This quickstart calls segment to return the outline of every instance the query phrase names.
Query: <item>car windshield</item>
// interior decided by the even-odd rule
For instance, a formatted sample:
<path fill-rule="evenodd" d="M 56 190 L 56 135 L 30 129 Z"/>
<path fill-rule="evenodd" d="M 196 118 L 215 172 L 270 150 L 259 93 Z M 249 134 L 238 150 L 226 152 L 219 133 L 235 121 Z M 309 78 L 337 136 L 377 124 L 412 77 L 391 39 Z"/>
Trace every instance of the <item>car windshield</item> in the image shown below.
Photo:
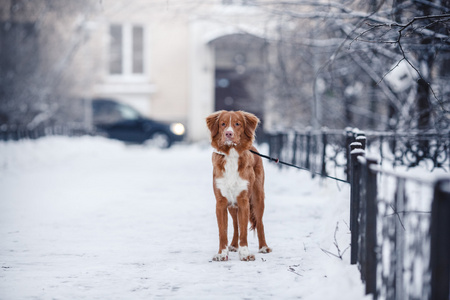
<path fill-rule="evenodd" d="M 124 105 L 118 105 L 117 108 L 123 120 L 136 120 L 140 118 L 140 116 L 138 112 L 132 108 Z"/>
<path fill-rule="evenodd" d="M 139 120 L 141 117 L 138 111 L 131 107 L 130 106 L 118 103 L 106 102 L 96 102 L 93 107 L 93 120 L 95 124 L 111 124 L 119 122 L 128 121 L 132 121 Z"/>

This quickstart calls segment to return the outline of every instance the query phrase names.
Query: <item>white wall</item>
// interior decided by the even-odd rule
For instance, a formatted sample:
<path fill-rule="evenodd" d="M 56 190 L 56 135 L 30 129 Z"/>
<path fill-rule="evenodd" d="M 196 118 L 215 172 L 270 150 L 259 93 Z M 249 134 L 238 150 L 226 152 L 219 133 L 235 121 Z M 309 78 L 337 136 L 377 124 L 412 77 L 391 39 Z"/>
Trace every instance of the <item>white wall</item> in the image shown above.
<path fill-rule="evenodd" d="M 208 23 L 195 21 L 190 23 L 189 60 L 190 64 L 189 73 L 190 84 L 189 97 L 189 115 L 188 122 L 189 140 L 196 141 L 208 138 L 208 132 L 206 126 L 205 119 L 209 114 L 213 112 L 214 106 L 214 73 L 215 69 L 214 62 L 214 53 L 210 46 L 205 39 L 205 35 L 208 31 Z"/>

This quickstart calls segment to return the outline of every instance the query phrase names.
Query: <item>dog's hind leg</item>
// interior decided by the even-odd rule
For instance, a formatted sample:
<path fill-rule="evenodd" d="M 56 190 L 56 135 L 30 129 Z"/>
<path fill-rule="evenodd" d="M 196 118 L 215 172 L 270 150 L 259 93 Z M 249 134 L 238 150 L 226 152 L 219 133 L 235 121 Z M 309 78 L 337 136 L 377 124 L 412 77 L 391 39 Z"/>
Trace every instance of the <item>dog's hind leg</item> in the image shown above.
<path fill-rule="evenodd" d="M 259 244 L 259 253 L 269 253 L 273 251 L 268 246 L 265 239 L 265 235 L 263 221 L 263 215 L 265 206 L 264 201 L 264 192 L 260 190 L 255 190 L 252 198 L 251 209 L 252 209 L 251 214 L 253 219 L 256 224 L 254 224 L 255 228 L 257 232 Z"/>

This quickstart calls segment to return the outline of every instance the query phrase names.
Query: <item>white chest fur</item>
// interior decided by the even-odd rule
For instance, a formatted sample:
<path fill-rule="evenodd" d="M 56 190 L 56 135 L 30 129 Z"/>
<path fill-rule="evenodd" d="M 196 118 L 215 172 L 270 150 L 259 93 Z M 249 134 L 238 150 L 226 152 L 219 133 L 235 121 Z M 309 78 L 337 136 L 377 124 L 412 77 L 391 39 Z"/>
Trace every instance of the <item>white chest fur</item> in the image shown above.
<path fill-rule="evenodd" d="M 216 178 L 216 185 L 219 190 L 224 197 L 228 200 L 229 204 L 234 205 L 237 203 L 237 198 L 240 193 L 248 188 L 248 181 L 241 178 L 238 171 L 238 167 L 239 155 L 235 149 L 231 149 L 229 155 L 225 155 L 226 162 L 225 165 L 225 170 L 222 178 Z"/>

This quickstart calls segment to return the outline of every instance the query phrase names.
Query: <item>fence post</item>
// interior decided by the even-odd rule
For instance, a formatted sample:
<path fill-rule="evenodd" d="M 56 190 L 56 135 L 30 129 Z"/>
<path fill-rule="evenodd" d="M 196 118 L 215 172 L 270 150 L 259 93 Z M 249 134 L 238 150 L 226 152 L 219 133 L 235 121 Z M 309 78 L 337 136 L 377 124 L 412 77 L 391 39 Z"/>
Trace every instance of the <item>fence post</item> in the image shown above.
<path fill-rule="evenodd" d="M 376 300 L 376 288 L 377 266 L 377 216 L 378 212 L 377 205 L 377 173 L 371 170 L 371 165 L 377 164 L 377 159 L 367 158 L 366 173 L 367 171 L 366 181 L 367 179 L 366 188 L 366 229 L 365 227 L 366 245 L 365 249 L 366 251 L 366 273 L 365 277 L 366 281 L 366 294 L 373 294 Z"/>
<path fill-rule="evenodd" d="M 351 242 L 351 264 L 356 264 L 358 257 L 358 250 L 359 224 L 358 220 L 360 196 L 360 188 L 361 166 L 358 161 L 358 157 L 365 154 L 360 143 L 354 142 L 349 145 L 350 152 L 351 158 L 351 167 L 349 172 L 350 176 L 351 191 L 350 198 L 350 220 Z"/>
<path fill-rule="evenodd" d="M 351 169 L 350 171 L 351 165 L 351 158 L 350 154 L 351 150 L 350 150 L 349 146 L 353 141 L 353 137 L 352 128 L 348 127 L 345 130 L 345 149 L 346 163 L 346 167 L 345 171 L 347 176 L 347 181 L 350 182 L 350 177 Z"/>
<path fill-rule="evenodd" d="M 277 136 L 277 145 L 278 143 L 277 151 L 278 149 L 277 157 L 281 159 L 285 159 L 281 157 L 282 155 L 282 149 L 284 148 L 283 137 L 283 133 L 279 132 Z M 281 168 L 281 165 L 280 166 Z"/>
<path fill-rule="evenodd" d="M 360 134 L 359 132 L 355 140 L 355 141 L 361 143 L 363 151 L 364 150 L 366 149 L 366 143 L 367 139 L 364 133 L 362 131 Z"/>
<path fill-rule="evenodd" d="M 445 149 L 446 147 L 447 152 L 447 156 L 448 166 L 450 169 L 450 131 L 447 135 L 447 142 L 443 142 L 447 144 L 446 145 L 444 148 Z M 443 136 L 442 140 L 445 141 L 445 139 Z"/>
<path fill-rule="evenodd" d="M 385 136 L 381 135 L 379 137 L 379 147 L 380 161 L 380 165 L 384 164 L 383 163 L 384 156 L 383 147 L 384 141 L 384 137 Z"/>
<path fill-rule="evenodd" d="M 275 157 L 279 157 L 280 150 L 278 149 L 280 148 L 279 137 L 278 133 L 273 132 L 275 133 L 269 133 L 269 155 Z"/>
<path fill-rule="evenodd" d="M 306 152 L 307 150 L 306 157 L 305 168 L 309 170 L 310 170 L 310 162 L 311 144 L 311 132 L 309 129 L 308 132 L 306 134 Z"/>
<path fill-rule="evenodd" d="M 404 282 L 404 274 L 405 268 L 404 261 L 405 253 L 407 253 L 407 249 L 405 249 L 405 230 L 401 221 L 399 214 L 395 224 L 395 257 L 390 259 L 393 266 L 393 281 L 392 288 L 394 295 L 396 299 L 404 299 L 405 296 L 403 280 Z M 407 202 L 406 191 L 406 180 L 398 178 L 397 180 L 395 196 L 394 200 L 397 215 L 401 212 L 405 211 L 405 206 Z"/>
<path fill-rule="evenodd" d="M 293 147 L 292 149 L 293 153 L 291 163 L 295 165 L 296 163 L 297 165 L 297 157 L 298 137 L 298 133 L 295 132 L 294 134 Z"/>
<path fill-rule="evenodd" d="M 305 137 L 304 133 L 298 133 L 299 141 L 299 158 L 298 158 L 300 166 L 304 167 L 305 165 L 304 161 L 305 153 L 304 137 Z"/>
<path fill-rule="evenodd" d="M 450 179 L 441 179 L 436 182 L 434 190 L 434 195 L 432 204 L 431 227 L 430 226 L 431 240 L 430 266 L 431 272 L 431 300 L 449 299 L 450 279 Z"/>
<path fill-rule="evenodd" d="M 327 132 L 326 128 L 322 128 L 322 159 L 321 174 L 323 177 L 327 175 L 326 170 L 326 156 L 327 138 Z"/>

